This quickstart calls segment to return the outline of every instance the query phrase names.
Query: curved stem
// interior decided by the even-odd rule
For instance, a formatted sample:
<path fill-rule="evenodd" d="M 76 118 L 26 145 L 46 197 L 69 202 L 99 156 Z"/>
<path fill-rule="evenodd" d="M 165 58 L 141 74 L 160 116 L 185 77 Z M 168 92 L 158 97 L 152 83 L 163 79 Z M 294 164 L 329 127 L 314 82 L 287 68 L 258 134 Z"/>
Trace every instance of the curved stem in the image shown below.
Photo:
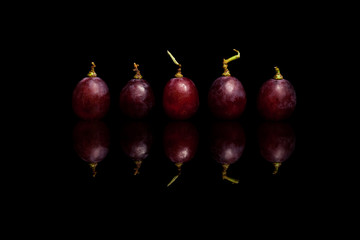
<path fill-rule="evenodd" d="M 235 60 L 240 58 L 240 52 L 238 50 L 234 49 L 233 49 L 236 53 L 237 51 L 237 54 L 227 59 L 224 59 L 224 62 L 227 63 L 228 63 Z"/>
<path fill-rule="evenodd" d="M 228 177 L 227 174 L 227 169 L 229 168 L 230 164 L 223 164 L 222 167 L 223 165 L 222 179 L 225 180 L 232 182 L 234 184 L 238 184 L 239 182 L 239 180 L 234 178 Z"/>
<path fill-rule="evenodd" d="M 179 66 L 178 71 L 175 75 L 175 77 L 183 77 L 183 75 L 181 73 L 181 64 L 178 63 L 173 55 L 167 50 L 168 55 L 169 55 L 174 63 Z"/>
<path fill-rule="evenodd" d="M 221 75 L 226 76 L 231 76 L 231 75 L 228 69 L 228 63 L 235 60 L 240 58 L 240 52 L 238 50 L 234 49 L 233 49 L 236 53 L 237 51 L 237 54 L 227 59 L 223 59 L 223 63 L 224 73 Z"/>
<path fill-rule="evenodd" d="M 96 67 L 95 63 L 93 62 L 90 63 L 92 64 L 90 72 L 87 74 L 87 76 L 92 77 L 96 77 L 97 75 L 95 72 L 94 68 Z"/>

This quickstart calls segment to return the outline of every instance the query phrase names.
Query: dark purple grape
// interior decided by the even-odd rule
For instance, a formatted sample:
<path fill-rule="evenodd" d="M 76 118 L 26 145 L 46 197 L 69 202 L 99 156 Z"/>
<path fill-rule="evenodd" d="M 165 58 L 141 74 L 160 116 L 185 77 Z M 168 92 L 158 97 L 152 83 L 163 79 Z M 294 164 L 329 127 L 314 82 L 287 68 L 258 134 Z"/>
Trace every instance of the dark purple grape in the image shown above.
<path fill-rule="evenodd" d="M 164 110 L 167 116 L 173 119 L 178 120 L 183 120 L 191 118 L 197 111 L 199 106 L 199 97 L 197 88 L 193 81 L 188 78 L 184 77 L 181 73 L 181 66 L 174 58 L 168 50 L 168 53 L 176 65 L 177 64 L 179 67 L 178 72 L 175 76 L 175 78 L 171 78 L 166 84 L 163 91 L 163 97 L 162 101 Z"/>
<path fill-rule="evenodd" d="M 195 126 L 190 122 L 171 122 L 167 124 L 164 130 L 163 141 L 163 145 L 166 156 L 175 164 L 178 169 L 178 173 L 171 181 L 168 186 L 172 184 L 176 180 L 180 174 L 182 165 L 187 162 L 194 158 L 197 150 L 199 139 L 199 135 L 197 130 Z"/>
<path fill-rule="evenodd" d="M 136 166 L 134 174 L 135 175 L 139 174 L 139 169 L 143 161 L 148 157 L 153 141 L 153 137 L 151 129 L 147 122 L 139 121 L 133 121 L 122 124 L 121 128 L 120 141 L 120 145 L 124 153 L 131 159 L 135 162 Z"/>
<path fill-rule="evenodd" d="M 171 78 L 167 83 L 164 89 L 163 94 L 163 105 L 165 112 L 170 118 L 180 120 L 188 119 L 194 115 L 197 111 L 199 106 L 199 98 L 197 89 L 194 83 L 189 79 L 185 77 L 178 78 Z"/>
<path fill-rule="evenodd" d="M 127 82 L 127 84 L 123 87 L 121 91 L 119 100 L 120 108 L 123 114 L 131 118 L 138 119 L 144 118 L 144 117 L 148 116 L 150 112 L 154 106 L 155 102 L 153 91 L 150 85 L 147 81 L 142 78 L 138 69 L 138 65 L 134 62 L 135 69 L 134 69 L 137 73 L 134 78 Z"/>
<path fill-rule="evenodd" d="M 280 73 L 278 68 L 276 68 L 277 72 L 273 79 L 269 79 L 262 85 L 258 94 L 257 103 L 257 107 L 259 112 L 262 117 L 268 120 L 274 120 L 274 121 L 287 119 L 291 116 L 295 109 L 296 103 L 296 94 L 294 88 L 290 82 L 282 77 Z"/>
<path fill-rule="evenodd" d="M 208 106 L 213 115 L 218 118 L 223 119 L 235 119 L 241 116 L 245 109 L 246 104 L 247 100 L 245 91 L 241 82 L 237 78 L 230 76 L 221 76 L 214 81 L 209 91 L 208 96 Z"/>
<path fill-rule="evenodd" d="M 241 124 L 238 122 L 231 121 L 233 122 L 217 122 L 211 125 L 211 138 L 210 151 L 213 158 L 214 159 L 223 166 L 223 179 L 229 180 L 234 183 L 239 182 L 235 179 L 229 178 L 227 175 L 227 170 L 231 164 L 233 164 L 239 160 L 243 154 L 245 146 L 246 140 L 244 131 Z"/>
<path fill-rule="evenodd" d="M 171 122 L 167 124 L 164 130 L 163 143 L 166 156 L 174 163 L 182 163 L 190 161 L 194 156 L 198 147 L 199 135 L 197 130 L 193 123 L 189 122 L 184 122 L 181 121 L 177 122 Z"/>
<path fill-rule="evenodd" d="M 217 78 L 212 84 L 208 93 L 208 106 L 213 115 L 218 118 L 223 119 L 234 119 L 239 118 L 242 114 L 244 112 L 247 100 L 245 91 L 242 84 L 236 77 L 232 77 L 228 68 L 228 63 L 239 58 L 240 58 L 240 53 L 238 50 L 234 49 L 238 54 L 234 56 L 223 60 L 223 64 L 224 72 L 221 77 Z"/>
<path fill-rule="evenodd" d="M 109 90 L 107 85 L 101 78 L 97 77 L 94 71 L 94 63 L 92 69 L 87 77 L 83 78 L 76 86 L 73 92 L 72 99 L 72 106 L 74 111 L 77 116 L 85 120 L 101 119 L 105 116 L 109 109 L 110 103 L 110 97 Z"/>
<path fill-rule="evenodd" d="M 296 139 L 295 133 L 290 123 L 282 122 L 264 122 L 259 126 L 258 131 L 258 137 L 260 149 L 260 153 L 263 158 L 268 161 L 272 163 L 275 167 L 274 174 L 276 174 L 282 162 L 286 161 L 291 155 L 294 151 Z"/>
<path fill-rule="evenodd" d="M 73 130 L 73 140 L 74 148 L 79 157 L 86 162 L 88 162 L 93 170 L 93 176 L 95 177 L 96 173 L 95 169 L 98 163 L 104 160 L 107 155 L 109 150 L 110 138 L 109 131 L 105 123 L 100 121 L 81 121 L 76 124 Z"/>

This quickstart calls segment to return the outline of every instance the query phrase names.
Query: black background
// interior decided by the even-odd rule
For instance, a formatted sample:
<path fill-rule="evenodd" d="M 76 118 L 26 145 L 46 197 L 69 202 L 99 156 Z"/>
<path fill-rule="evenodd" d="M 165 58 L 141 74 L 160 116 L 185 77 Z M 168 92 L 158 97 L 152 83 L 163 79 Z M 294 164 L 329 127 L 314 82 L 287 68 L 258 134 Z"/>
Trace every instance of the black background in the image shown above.
<path fill-rule="evenodd" d="M 289 219 L 307 216 L 312 216 L 306 228 L 313 228 L 316 217 L 328 214 L 323 200 L 335 194 L 336 178 L 331 170 L 336 164 L 325 155 L 333 143 L 328 144 L 329 129 L 322 127 L 329 122 L 324 113 L 328 110 L 326 99 L 319 91 L 326 80 L 323 60 L 325 52 L 323 42 L 329 25 L 318 19 L 319 8 L 296 5 L 292 6 L 272 4 L 265 6 L 246 6 L 241 3 L 233 4 L 220 2 L 204 5 L 179 4 L 158 4 L 130 3 L 120 6 L 89 5 L 78 8 L 71 6 L 49 9 L 42 17 L 37 16 L 26 34 L 37 37 L 23 46 L 28 52 L 28 60 L 41 59 L 29 67 L 41 77 L 31 84 L 34 89 L 28 99 L 34 107 L 25 122 L 29 134 L 22 140 L 29 149 L 25 155 L 32 155 L 36 160 L 26 161 L 17 152 L 15 164 L 26 166 L 24 173 L 18 174 L 19 167 L 15 168 L 15 176 L 21 178 L 18 190 L 30 200 L 29 209 L 36 202 L 35 212 L 39 209 L 48 209 L 43 218 L 62 215 L 73 216 L 74 212 L 85 218 L 99 214 L 98 221 L 108 213 L 129 222 L 152 221 L 152 216 L 160 216 L 161 224 L 172 225 L 172 221 L 179 225 L 179 217 L 185 217 L 191 226 L 199 221 L 222 222 L 224 226 L 238 226 L 240 220 L 248 220 L 256 225 L 258 217 L 269 223 L 272 216 L 280 216 L 283 225 Z M 234 49 L 240 50 L 241 58 L 229 64 L 230 73 L 241 81 L 246 91 L 248 101 L 243 115 L 239 120 L 246 134 L 246 144 L 243 157 L 230 168 L 229 175 L 239 179 L 238 185 L 221 180 L 221 166 L 212 159 L 209 152 L 209 129 L 216 120 L 209 114 L 206 102 L 207 92 L 213 81 L 222 74 L 222 59 L 235 55 Z M 170 121 L 163 112 L 161 101 L 163 88 L 168 80 L 175 75 L 177 68 L 167 54 L 168 49 L 182 65 L 182 75 L 193 80 L 199 91 L 200 107 L 195 116 L 189 120 L 196 126 L 200 136 L 199 146 L 195 158 L 185 165 L 181 177 L 170 187 L 165 186 L 176 172 L 176 168 L 165 155 L 162 146 L 163 127 Z M 274 66 L 278 66 L 283 76 L 293 84 L 297 94 L 297 107 L 289 121 L 296 132 L 296 146 L 292 156 L 280 167 L 279 175 L 272 175 L 273 166 L 260 156 L 257 134 L 258 126 L 264 122 L 256 112 L 256 97 L 261 84 L 274 75 Z M 99 164 L 97 177 L 92 179 L 90 168 L 76 153 L 73 147 L 73 128 L 79 120 L 73 112 L 71 106 L 72 92 L 78 82 L 88 73 L 92 60 L 96 65 L 95 71 L 109 86 L 111 98 L 110 110 L 104 120 L 111 133 L 109 155 Z M 134 163 L 121 150 L 119 143 L 119 130 L 126 119 L 118 110 L 118 98 L 120 90 L 133 76 L 133 62 L 139 63 L 142 76 L 151 84 L 155 94 L 156 107 L 147 120 L 152 126 L 155 140 L 149 157 L 143 162 L 140 175 L 133 176 Z M 236 221 L 223 221 L 229 217 L 235 217 Z"/>

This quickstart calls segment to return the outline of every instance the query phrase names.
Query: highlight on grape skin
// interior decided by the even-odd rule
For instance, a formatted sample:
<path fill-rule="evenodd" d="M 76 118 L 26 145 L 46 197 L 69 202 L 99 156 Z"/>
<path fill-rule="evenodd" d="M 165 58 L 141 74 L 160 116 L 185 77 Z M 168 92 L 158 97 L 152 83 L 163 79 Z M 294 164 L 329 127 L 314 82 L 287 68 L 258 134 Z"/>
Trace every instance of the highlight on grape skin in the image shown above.
<path fill-rule="evenodd" d="M 134 69 L 133 69 L 136 73 L 133 79 L 129 80 L 126 84 L 122 89 L 120 93 L 119 100 L 119 104 L 121 112 L 126 116 L 135 119 L 141 119 L 146 117 L 149 115 L 155 104 L 155 99 L 153 91 L 149 83 L 144 79 L 140 73 L 139 66 L 138 64 L 134 63 Z"/>
<path fill-rule="evenodd" d="M 257 99 L 257 109 L 259 113 L 264 119 L 277 121 L 287 119 L 292 115 L 295 109 L 296 105 L 296 93 L 294 88 L 292 84 L 287 80 L 283 78 L 278 67 L 275 67 L 276 75 L 272 78 L 263 83 L 259 91 Z"/>
<path fill-rule="evenodd" d="M 74 113 L 80 118 L 86 120 L 103 119 L 108 112 L 110 105 L 110 96 L 109 89 L 107 85 L 101 78 L 97 76 L 94 69 L 96 66 L 92 61 L 92 66 L 90 71 L 87 76 L 80 81 L 76 86 L 73 92 L 72 99 L 72 105 Z"/>
<path fill-rule="evenodd" d="M 163 91 L 163 97 L 162 101 L 164 110 L 167 116 L 173 119 L 178 120 L 183 120 L 191 118 L 197 111 L 199 106 L 199 96 L 198 91 L 196 86 L 192 80 L 188 78 L 183 76 L 181 72 L 181 64 L 178 63 L 171 53 L 167 51 L 169 55 L 175 64 L 179 66 L 178 70 L 174 78 L 171 78 L 166 84 Z"/>
<path fill-rule="evenodd" d="M 238 50 L 234 49 L 238 54 L 231 57 L 223 60 L 224 73 L 213 82 L 209 90 L 208 95 L 208 107 L 211 112 L 216 118 L 223 119 L 236 119 L 240 117 L 244 112 L 247 100 L 245 90 L 241 82 L 235 77 L 231 76 L 230 72 L 228 68 L 228 63 L 235 60 L 240 58 L 240 53 Z"/>

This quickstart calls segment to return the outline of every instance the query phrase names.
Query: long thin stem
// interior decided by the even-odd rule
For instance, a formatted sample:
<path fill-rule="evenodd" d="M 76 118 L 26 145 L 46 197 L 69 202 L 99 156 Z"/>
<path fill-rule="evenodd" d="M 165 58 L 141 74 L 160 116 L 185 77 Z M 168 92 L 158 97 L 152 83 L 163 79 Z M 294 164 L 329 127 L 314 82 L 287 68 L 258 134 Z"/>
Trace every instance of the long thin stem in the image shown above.
<path fill-rule="evenodd" d="M 167 188 L 168 187 L 174 182 L 175 182 L 175 180 L 180 176 L 180 172 L 179 174 L 173 177 L 171 181 L 167 184 Z"/>
<path fill-rule="evenodd" d="M 224 59 L 224 62 L 227 63 L 228 63 L 235 60 L 240 58 L 240 52 L 238 50 L 234 49 L 233 49 L 236 53 L 237 51 L 237 54 L 227 59 Z"/>
<path fill-rule="evenodd" d="M 173 55 L 167 50 L 167 52 L 168 54 L 176 65 L 181 66 L 181 64 L 179 64 Z"/>
<path fill-rule="evenodd" d="M 237 179 L 226 176 L 223 176 L 223 179 L 226 180 L 227 180 L 234 184 L 238 184 L 239 182 L 239 180 Z"/>
<path fill-rule="evenodd" d="M 175 75 L 175 77 L 179 78 L 184 76 L 181 74 L 181 64 L 179 64 L 173 55 L 167 50 L 168 55 L 169 55 L 174 63 L 179 66 L 178 71 Z"/>
<path fill-rule="evenodd" d="M 175 183 L 175 181 L 181 174 L 181 168 L 183 163 L 177 163 L 174 165 L 176 165 L 178 172 L 178 174 L 174 176 L 170 182 L 168 183 L 167 187 L 169 187 L 174 181 Z"/>

